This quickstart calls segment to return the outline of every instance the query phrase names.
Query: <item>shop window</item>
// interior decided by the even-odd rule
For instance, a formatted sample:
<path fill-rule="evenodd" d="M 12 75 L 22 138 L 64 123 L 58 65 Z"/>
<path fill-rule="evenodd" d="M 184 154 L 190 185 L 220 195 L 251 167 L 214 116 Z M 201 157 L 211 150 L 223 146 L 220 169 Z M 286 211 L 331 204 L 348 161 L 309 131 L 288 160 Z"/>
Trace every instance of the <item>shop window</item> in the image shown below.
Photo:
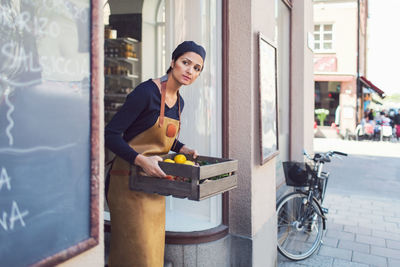
<path fill-rule="evenodd" d="M 287 4 L 287 1 L 277 0 L 275 2 L 276 7 L 275 16 L 277 24 L 275 31 L 276 35 L 275 39 L 277 44 L 278 51 L 279 51 L 277 60 L 278 74 L 277 80 L 278 86 L 278 114 L 279 154 L 276 161 L 276 183 L 277 187 L 285 183 L 282 165 L 282 161 L 286 161 L 289 160 L 290 132 L 290 123 L 289 119 L 290 109 L 290 38 L 291 18 L 290 20 L 291 12 L 290 5 Z"/>
<path fill-rule="evenodd" d="M 103 0 L 103 21 L 104 25 L 108 25 L 109 23 L 109 16 L 111 12 L 109 2 L 108 4 L 108 0 Z"/>
<path fill-rule="evenodd" d="M 200 155 L 222 157 L 222 115 L 221 111 L 222 103 L 221 97 L 222 93 L 221 66 L 222 57 L 221 38 L 221 26 L 222 10 L 221 1 L 211 0 L 176 0 L 174 1 L 166 1 L 165 10 L 165 59 L 166 65 L 170 64 L 172 50 L 180 43 L 185 40 L 192 40 L 204 46 L 207 52 L 204 69 L 194 84 L 181 89 L 181 93 L 185 101 L 185 106 L 182 116 L 182 130 L 180 136 L 181 141 L 197 149 Z M 199 202 L 167 197 L 166 230 L 171 231 L 187 232 L 203 230 L 215 227 L 222 223 L 222 196 L 220 195 Z"/>
<path fill-rule="evenodd" d="M 333 49 L 333 24 L 317 24 L 315 25 L 314 26 L 314 48 L 315 52 L 331 52 Z"/>
<path fill-rule="evenodd" d="M 111 6 L 110 27 L 118 30 L 118 37 L 124 39 L 120 34 L 138 41 L 134 44 L 137 58 L 133 66 L 137 66 L 136 73 L 138 78 L 134 80 L 134 85 L 141 81 L 164 75 L 171 61 L 171 55 L 174 48 L 184 40 L 192 40 L 204 46 L 207 52 L 204 69 L 193 85 L 182 87 L 180 93 L 184 99 L 185 105 L 181 118 L 182 128 L 179 139 L 184 143 L 198 150 L 200 155 L 222 157 L 222 81 L 221 77 L 222 51 L 222 30 L 221 26 L 222 10 L 221 1 L 213 0 L 178 0 L 172 1 L 158 0 L 130 1 L 109 1 Z M 199 202 L 167 197 L 166 214 L 166 231 L 187 232 L 204 230 L 216 227 L 222 223 L 222 196 L 220 195 Z M 105 218 L 110 217 L 106 211 Z"/>

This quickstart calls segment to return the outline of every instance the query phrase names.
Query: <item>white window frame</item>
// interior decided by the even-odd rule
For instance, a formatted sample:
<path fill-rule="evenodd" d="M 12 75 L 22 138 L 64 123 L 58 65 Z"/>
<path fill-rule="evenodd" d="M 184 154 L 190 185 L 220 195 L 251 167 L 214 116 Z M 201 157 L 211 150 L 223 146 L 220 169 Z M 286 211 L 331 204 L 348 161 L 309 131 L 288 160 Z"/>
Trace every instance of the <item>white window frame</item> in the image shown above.
<path fill-rule="evenodd" d="M 165 0 L 166 24 L 166 63 L 170 64 L 171 60 L 170 56 L 174 48 L 184 40 L 193 40 L 203 45 L 207 52 L 204 69 L 194 84 L 184 87 L 180 92 L 185 101 L 185 108 L 181 117 L 182 129 L 179 137 L 180 141 L 198 150 L 199 154 L 215 157 L 222 157 L 222 49 L 221 45 L 222 31 L 222 17 L 218 14 L 222 14 L 222 2 L 217 0 Z M 166 231 L 177 232 L 188 232 L 208 230 L 216 227 L 222 224 L 222 194 L 198 202 L 189 200 L 170 197 L 166 197 Z M 210 28 L 210 19 L 216 22 L 215 28 Z M 205 119 L 207 114 L 214 119 Z"/>
<path fill-rule="evenodd" d="M 334 46 L 335 42 L 334 35 L 334 23 L 326 22 L 324 23 L 315 23 L 314 25 L 314 29 L 313 33 L 314 41 L 313 47 L 315 53 L 334 53 Z M 331 34 L 333 39 L 329 40 L 325 40 L 324 38 L 324 34 Z M 331 43 L 332 46 L 331 49 L 324 49 L 324 43 Z M 324 31 L 324 26 L 328 26 L 326 25 L 331 25 L 333 30 L 329 31 Z M 321 26 L 319 31 L 315 31 L 315 26 L 317 26 L 317 25 Z M 319 49 L 315 47 L 315 44 L 319 44 L 320 48 Z M 318 40 L 314 37 L 319 34 L 319 40 Z"/>
<path fill-rule="evenodd" d="M 290 49 L 291 35 L 290 30 L 292 26 L 290 16 L 291 18 L 292 11 L 284 1 L 280 0 L 275 0 L 275 17 L 276 21 L 275 38 L 279 53 L 278 54 L 278 96 L 277 94 L 278 102 L 278 118 L 279 150 L 280 152 L 276 160 L 276 185 L 277 189 L 285 182 L 283 169 L 282 166 L 282 162 L 290 159 L 290 115 Z"/>

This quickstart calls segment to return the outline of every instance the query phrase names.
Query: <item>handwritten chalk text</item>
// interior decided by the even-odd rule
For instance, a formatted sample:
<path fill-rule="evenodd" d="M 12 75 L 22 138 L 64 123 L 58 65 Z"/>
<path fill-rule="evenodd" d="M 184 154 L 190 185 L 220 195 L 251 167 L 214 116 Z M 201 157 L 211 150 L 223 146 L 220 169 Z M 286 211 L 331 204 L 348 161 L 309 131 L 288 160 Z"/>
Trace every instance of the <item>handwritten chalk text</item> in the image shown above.
<path fill-rule="evenodd" d="M 0 177 L 0 192 L 5 184 L 5 186 L 10 192 L 11 188 L 11 184 L 10 180 L 11 180 L 7 173 L 7 170 L 3 167 L 1 168 Z"/>
<path fill-rule="evenodd" d="M 56 38 L 60 35 L 61 31 L 60 27 L 56 21 L 51 21 L 46 17 L 40 17 L 32 16 L 29 12 L 25 11 L 18 14 L 14 17 L 11 18 L 6 12 L 5 10 L 0 10 L 0 24 L 7 27 L 11 29 L 16 28 L 20 32 L 24 31 L 33 35 L 42 37 L 47 36 L 51 37 Z"/>
<path fill-rule="evenodd" d="M 27 210 L 21 211 L 16 201 L 13 201 L 12 204 L 9 218 L 8 219 L 8 214 L 5 212 L 3 212 L 1 217 L 0 218 L 0 224 L 5 231 L 13 230 L 16 223 L 20 223 L 22 227 L 26 226 L 24 219 L 24 217 L 28 215 L 29 213 Z"/>
<path fill-rule="evenodd" d="M 0 226 L 4 229 L 2 230 L 8 231 L 13 230 L 15 225 L 19 222 L 22 227 L 26 227 L 26 222 L 25 224 L 24 217 L 25 217 L 29 214 L 29 210 L 21 210 L 15 200 L 13 200 L 11 206 L 9 214 L 5 211 L 1 211 L 0 209 Z M 5 167 L 1 167 L 0 176 L 0 192 L 4 185 L 5 187 L 8 191 L 11 191 L 11 179 L 7 172 L 6 168 Z"/>

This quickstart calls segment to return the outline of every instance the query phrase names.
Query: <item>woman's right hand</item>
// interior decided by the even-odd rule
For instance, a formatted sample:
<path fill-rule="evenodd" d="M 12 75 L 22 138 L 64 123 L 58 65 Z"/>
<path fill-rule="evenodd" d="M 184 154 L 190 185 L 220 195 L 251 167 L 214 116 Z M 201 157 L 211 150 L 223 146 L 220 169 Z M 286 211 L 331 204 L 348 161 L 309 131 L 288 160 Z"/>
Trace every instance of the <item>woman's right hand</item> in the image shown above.
<path fill-rule="evenodd" d="M 134 164 L 139 166 L 150 176 L 165 178 L 166 175 L 159 166 L 157 162 L 162 161 L 162 158 L 158 156 L 151 156 L 147 157 L 140 154 L 136 157 Z"/>

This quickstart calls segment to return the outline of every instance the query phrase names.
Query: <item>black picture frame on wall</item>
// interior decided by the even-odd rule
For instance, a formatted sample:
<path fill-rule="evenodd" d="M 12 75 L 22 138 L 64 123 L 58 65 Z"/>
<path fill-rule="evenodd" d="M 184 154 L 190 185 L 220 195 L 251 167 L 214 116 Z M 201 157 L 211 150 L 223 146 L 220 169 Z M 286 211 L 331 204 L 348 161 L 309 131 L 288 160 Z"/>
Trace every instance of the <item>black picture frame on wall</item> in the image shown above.
<path fill-rule="evenodd" d="M 260 144 L 260 164 L 263 165 L 279 153 L 278 144 L 278 131 L 277 82 L 277 49 L 275 44 L 260 33 L 258 34 L 259 52 L 259 104 L 260 116 L 259 120 Z"/>

